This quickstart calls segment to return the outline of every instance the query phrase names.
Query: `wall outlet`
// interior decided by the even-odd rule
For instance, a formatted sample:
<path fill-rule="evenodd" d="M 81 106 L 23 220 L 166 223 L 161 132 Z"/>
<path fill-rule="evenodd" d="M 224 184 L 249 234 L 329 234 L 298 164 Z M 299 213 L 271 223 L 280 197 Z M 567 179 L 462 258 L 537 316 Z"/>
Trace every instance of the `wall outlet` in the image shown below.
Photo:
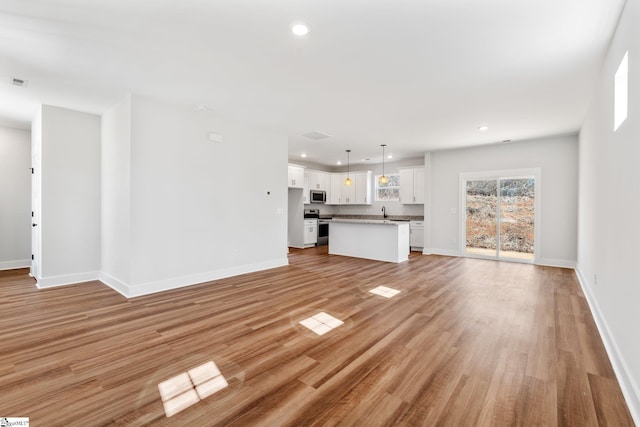
<path fill-rule="evenodd" d="M 453 207 L 451 208 L 449 209 L 451 210 L 449 210 L 451 214 L 456 214 L 457 212 L 457 208 Z"/>
<path fill-rule="evenodd" d="M 594 278 L 593 282 L 595 286 L 596 285 L 598 284 L 598 274 L 594 274 Z"/>

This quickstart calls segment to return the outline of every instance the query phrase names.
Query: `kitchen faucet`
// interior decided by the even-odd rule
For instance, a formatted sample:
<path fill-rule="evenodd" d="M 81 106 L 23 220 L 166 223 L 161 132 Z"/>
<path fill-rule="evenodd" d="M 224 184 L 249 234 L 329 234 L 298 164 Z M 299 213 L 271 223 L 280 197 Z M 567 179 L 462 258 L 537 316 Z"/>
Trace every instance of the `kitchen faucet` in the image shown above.
<path fill-rule="evenodd" d="M 386 207 L 384 206 L 382 206 L 383 218 L 387 218 Z"/>

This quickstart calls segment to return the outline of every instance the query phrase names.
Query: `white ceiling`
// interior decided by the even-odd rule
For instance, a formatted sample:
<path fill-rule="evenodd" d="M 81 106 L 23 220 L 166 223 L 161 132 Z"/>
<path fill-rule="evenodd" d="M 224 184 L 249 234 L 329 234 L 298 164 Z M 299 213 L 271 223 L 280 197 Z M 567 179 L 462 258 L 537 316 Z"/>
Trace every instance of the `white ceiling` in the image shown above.
<path fill-rule="evenodd" d="M 43 103 L 99 114 L 130 92 L 177 104 L 207 106 L 214 114 L 236 118 L 289 136 L 290 159 L 296 159 L 303 151 L 311 162 L 330 165 L 347 158 L 344 149 L 351 148 L 353 164 L 365 157 L 379 163 L 383 142 L 395 159 L 419 156 L 425 151 L 575 132 L 580 126 L 605 53 L 625 0 L 2 0 L 0 7 L 0 124 L 28 127 L 37 105 Z M 304 39 L 290 34 L 289 25 L 298 19 L 310 23 L 311 31 Z M 332 137 L 318 142 L 301 135 L 311 131 L 325 132 Z M 28 87 L 11 86 L 11 76 L 28 80 Z M 478 132 L 479 125 L 490 126 L 487 132 Z"/>

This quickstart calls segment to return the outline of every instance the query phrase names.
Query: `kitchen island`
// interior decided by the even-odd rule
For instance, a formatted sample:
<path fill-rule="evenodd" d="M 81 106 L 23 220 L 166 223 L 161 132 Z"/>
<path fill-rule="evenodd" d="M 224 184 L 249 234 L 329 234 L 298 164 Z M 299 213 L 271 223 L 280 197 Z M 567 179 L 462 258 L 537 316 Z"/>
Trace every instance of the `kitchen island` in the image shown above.
<path fill-rule="evenodd" d="M 408 260 L 410 249 L 409 244 L 410 240 L 409 223 L 405 221 L 358 219 L 333 219 L 329 226 L 329 254 L 356 257 L 381 261 L 398 263 Z"/>

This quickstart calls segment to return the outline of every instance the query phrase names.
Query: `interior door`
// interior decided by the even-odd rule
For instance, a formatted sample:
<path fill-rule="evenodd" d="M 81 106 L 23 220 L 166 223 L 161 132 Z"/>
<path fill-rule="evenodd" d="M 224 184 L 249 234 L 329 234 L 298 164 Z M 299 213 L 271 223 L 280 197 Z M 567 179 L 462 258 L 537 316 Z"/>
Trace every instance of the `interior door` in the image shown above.
<path fill-rule="evenodd" d="M 30 271 L 30 275 L 37 279 L 40 277 L 40 208 L 40 188 L 39 179 L 40 175 L 39 164 L 39 154 L 37 144 L 32 143 L 31 155 L 32 159 L 31 190 L 31 207 L 32 205 L 31 220 L 32 225 L 31 232 L 31 247 L 32 259 Z"/>

